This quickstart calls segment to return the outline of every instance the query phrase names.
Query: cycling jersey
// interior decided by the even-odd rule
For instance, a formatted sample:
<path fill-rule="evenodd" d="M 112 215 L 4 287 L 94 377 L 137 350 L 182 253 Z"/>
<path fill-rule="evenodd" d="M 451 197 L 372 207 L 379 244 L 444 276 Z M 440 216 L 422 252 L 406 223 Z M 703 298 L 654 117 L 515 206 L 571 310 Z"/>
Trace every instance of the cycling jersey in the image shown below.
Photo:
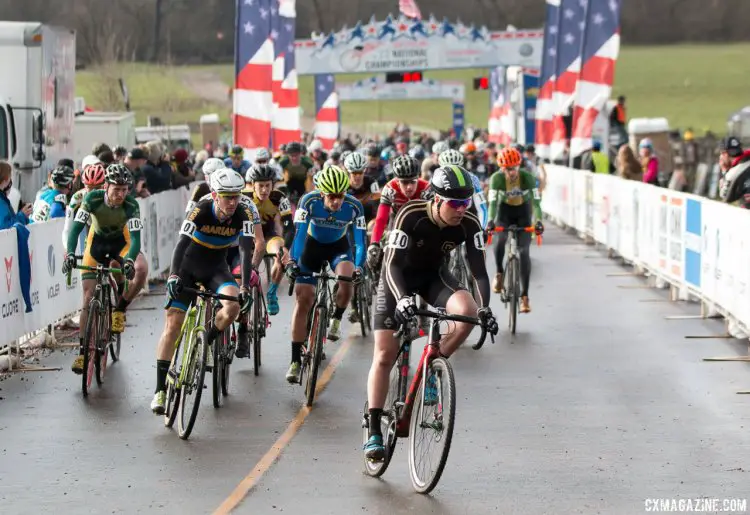
<path fill-rule="evenodd" d="M 418 292 L 426 301 L 436 307 L 443 307 L 452 294 L 459 289 L 463 289 L 444 266 L 451 251 L 465 243 L 468 265 L 476 283 L 481 308 L 488 306 L 490 298 L 490 284 L 485 265 L 484 233 L 478 218 L 468 211 L 458 226 L 440 226 L 432 214 L 432 202 L 425 200 L 409 201 L 399 212 L 389 235 L 383 262 L 383 270 L 376 304 L 375 329 L 395 329 L 393 315 L 398 299 Z"/>
<path fill-rule="evenodd" d="M 295 238 L 290 251 L 291 259 L 298 263 L 308 238 L 323 244 L 333 244 L 346 237 L 349 226 L 353 224 L 355 252 L 354 261 L 356 267 L 363 267 L 366 255 L 366 224 L 362 205 L 357 199 L 350 195 L 345 195 L 341 208 L 334 213 L 325 208 L 323 195 L 318 191 L 313 191 L 302 197 L 295 213 L 294 221 L 296 228 Z"/>
<path fill-rule="evenodd" d="M 230 168 L 239 173 L 244 177 L 246 173 L 252 165 L 249 161 L 245 160 L 242 161 L 239 166 L 234 166 L 231 158 L 225 158 L 224 165 L 228 168 Z"/>
<path fill-rule="evenodd" d="M 67 195 L 56 189 L 51 188 L 41 192 L 34 203 L 32 215 L 30 219 L 30 223 L 40 223 L 51 219 L 65 217 L 67 201 Z"/>
<path fill-rule="evenodd" d="M 362 203 L 365 211 L 365 217 L 367 222 L 375 218 L 375 213 L 377 209 L 377 205 L 380 199 L 381 193 L 378 183 L 372 178 L 364 175 L 362 184 L 358 189 L 350 186 L 348 193 L 356 198 Z"/>
<path fill-rule="evenodd" d="M 66 209 L 65 220 L 62 236 L 63 245 L 67 246 L 68 237 L 76 214 L 83 201 L 84 197 L 89 192 L 84 189 L 82 189 L 73 194 Z M 88 229 L 91 223 L 90 219 L 87 225 L 82 232 L 79 241 L 84 246 L 87 237 Z"/>
<path fill-rule="evenodd" d="M 268 198 L 261 202 L 252 190 L 243 190 L 243 194 L 247 197 L 251 199 L 258 212 L 266 240 L 278 235 L 275 222 L 277 215 L 280 219 L 285 247 L 290 249 L 294 236 L 294 226 L 292 218 L 291 206 L 289 201 L 283 193 L 277 190 L 272 190 Z"/>
<path fill-rule="evenodd" d="M 474 189 L 474 194 L 472 198 L 473 202 L 472 205 L 478 217 L 483 228 L 486 228 L 488 220 L 488 208 L 481 182 L 479 178 L 473 172 L 468 172 L 471 178 Z"/>
<path fill-rule="evenodd" d="M 496 172 L 490 179 L 489 190 L 489 216 L 490 220 L 495 220 L 498 212 L 498 202 L 503 206 L 520 206 L 527 205 L 531 201 L 533 205 L 534 214 L 537 220 L 542 220 L 539 191 L 536 185 L 536 178 L 530 173 L 521 169 L 516 179 L 510 180 L 503 171 Z"/>
<path fill-rule="evenodd" d="M 202 182 L 195 187 L 192 192 L 189 200 L 186 207 L 186 213 L 190 213 L 198 202 L 203 198 L 210 194 L 211 190 L 207 182 Z"/>
<path fill-rule="evenodd" d="M 432 193 L 429 188 L 429 182 L 422 179 L 417 179 L 417 187 L 414 196 L 409 198 L 404 194 L 400 183 L 398 179 L 393 179 L 386 184 L 381 193 L 380 202 L 372 235 L 372 243 L 379 243 L 390 219 L 391 214 L 395 215 L 404 204 L 413 199 L 426 199 L 431 197 Z"/>
<path fill-rule="evenodd" d="M 300 164 L 296 165 L 292 164 L 290 157 L 285 155 L 279 161 L 279 165 L 283 171 L 283 179 L 287 186 L 290 195 L 294 194 L 299 198 L 312 188 L 312 180 L 309 173 L 315 165 L 311 158 L 302 155 Z"/>

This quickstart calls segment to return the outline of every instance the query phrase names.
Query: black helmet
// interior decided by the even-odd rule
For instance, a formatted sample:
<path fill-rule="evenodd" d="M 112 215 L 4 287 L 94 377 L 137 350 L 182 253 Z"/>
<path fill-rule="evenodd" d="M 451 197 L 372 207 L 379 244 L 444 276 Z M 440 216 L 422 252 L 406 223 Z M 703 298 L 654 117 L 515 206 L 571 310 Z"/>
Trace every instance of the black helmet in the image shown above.
<path fill-rule="evenodd" d="M 287 154 L 298 153 L 302 153 L 303 151 L 303 147 L 301 143 L 297 142 L 290 142 L 286 147 L 286 152 Z"/>
<path fill-rule="evenodd" d="M 105 177 L 105 182 L 116 185 L 131 185 L 132 177 L 131 173 L 127 167 L 121 164 L 112 164 L 107 167 Z"/>
<path fill-rule="evenodd" d="M 403 179 L 413 179 L 418 177 L 420 172 L 420 167 L 418 161 L 409 155 L 401 155 L 394 159 L 391 166 L 392 171 L 396 178 Z"/>
<path fill-rule="evenodd" d="M 231 149 L 230 154 L 230 156 L 234 157 L 235 156 L 243 156 L 244 154 L 244 150 L 242 146 L 238 145 L 234 145 Z"/>
<path fill-rule="evenodd" d="M 436 194 L 446 199 L 461 200 L 465 200 L 471 198 L 474 193 L 473 183 L 469 174 L 463 167 L 456 165 L 449 165 L 443 167 L 437 168 L 433 173 L 431 181 L 431 187 Z"/>
<path fill-rule="evenodd" d="M 68 186 L 73 183 L 74 177 L 74 171 L 71 167 L 64 165 L 59 165 L 51 172 L 50 177 L 53 183 L 53 184 L 64 187 Z"/>
<path fill-rule="evenodd" d="M 276 170 L 272 167 L 266 164 L 254 164 L 248 171 L 245 178 L 247 182 L 255 183 L 253 182 L 275 181 L 277 177 Z"/>
<path fill-rule="evenodd" d="M 366 149 L 366 155 L 370 157 L 378 157 L 380 156 L 380 152 L 377 146 L 375 145 L 369 145 Z"/>
<path fill-rule="evenodd" d="M 511 146 L 516 149 L 519 153 L 523 154 L 525 151 L 525 146 L 519 143 L 516 143 Z"/>

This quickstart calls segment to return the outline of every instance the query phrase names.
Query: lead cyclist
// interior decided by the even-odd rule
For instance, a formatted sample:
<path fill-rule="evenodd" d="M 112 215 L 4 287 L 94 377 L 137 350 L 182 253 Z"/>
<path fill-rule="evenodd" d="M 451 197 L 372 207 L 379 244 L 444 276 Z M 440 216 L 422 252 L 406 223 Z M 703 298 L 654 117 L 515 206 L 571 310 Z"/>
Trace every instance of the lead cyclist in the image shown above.
<path fill-rule="evenodd" d="M 483 229 L 486 228 L 488 220 L 488 205 L 484 193 L 480 179 L 473 173 L 468 171 L 464 169 L 471 179 L 473 185 L 474 191 L 472 198 L 472 207 L 476 210 L 476 214 L 480 220 Z M 452 165 L 464 167 L 464 157 L 460 152 L 453 149 L 449 149 L 442 152 L 438 157 L 438 163 L 440 167 L 444 167 Z"/>

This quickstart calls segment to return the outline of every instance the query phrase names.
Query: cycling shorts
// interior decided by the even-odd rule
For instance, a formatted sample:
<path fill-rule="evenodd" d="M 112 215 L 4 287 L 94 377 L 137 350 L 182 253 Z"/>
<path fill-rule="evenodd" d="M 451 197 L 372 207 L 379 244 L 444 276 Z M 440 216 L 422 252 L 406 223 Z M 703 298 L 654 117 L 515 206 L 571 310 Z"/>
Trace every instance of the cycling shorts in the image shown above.
<path fill-rule="evenodd" d="M 298 263 L 300 270 L 305 273 L 316 273 L 320 272 L 324 261 L 328 261 L 332 270 L 335 270 L 339 263 L 347 261 L 353 263 L 353 255 L 351 246 L 347 236 L 344 237 L 332 243 L 324 244 L 307 235 L 304 245 L 303 250 Z M 317 280 L 311 277 L 298 277 L 295 283 L 315 285 Z"/>
<path fill-rule="evenodd" d="M 497 221 L 497 226 L 502 227 L 506 227 L 514 224 L 520 227 L 527 227 L 532 225 L 532 214 L 531 203 L 527 203 L 517 206 L 513 206 L 503 203 L 501 203 L 498 210 Z"/>
<path fill-rule="evenodd" d="M 96 234 L 93 230 L 89 230 L 81 264 L 85 266 L 94 267 L 100 264 L 108 266 L 113 259 L 125 257 L 129 251 L 130 243 L 129 233 L 127 230 L 122 234 L 118 234 L 116 238 L 108 239 Z M 96 273 L 91 271 L 83 271 L 82 272 L 82 280 L 96 279 Z"/>
<path fill-rule="evenodd" d="M 455 292 L 465 289 L 446 267 L 441 267 L 438 271 L 414 271 L 410 270 L 404 274 L 409 294 L 418 294 L 430 305 L 437 308 L 445 308 L 447 301 Z M 382 272 L 378 286 L 374 311 L 374 330 L 396 330 L 398 325 L 395 319 L 395 311 L 398 300 L 393 295 L 386 283 L 386 274 Z"/>
<path fill-rule="evenodd" d="M 216 293 L 221 293 L 223 289 L 229 286 L 237 287 L 237 283 L 232 274 L 229 267 L 225 264 L 221 264 L 218 268 L 214 269 L 210 275 L 195 274 L 188 270 L 182 269 L 178 275 L 181 279 L 184 287 L 198 289 L 198 282 L 210 290 Z M 186 311 L 191 304 L 195 302 L 197 295 L 183 291 L 176 300 L 168 299 L 164 309 L 173 308 L 182 311 Z M 193 266 L 192 270 L 196 270 Z"/>

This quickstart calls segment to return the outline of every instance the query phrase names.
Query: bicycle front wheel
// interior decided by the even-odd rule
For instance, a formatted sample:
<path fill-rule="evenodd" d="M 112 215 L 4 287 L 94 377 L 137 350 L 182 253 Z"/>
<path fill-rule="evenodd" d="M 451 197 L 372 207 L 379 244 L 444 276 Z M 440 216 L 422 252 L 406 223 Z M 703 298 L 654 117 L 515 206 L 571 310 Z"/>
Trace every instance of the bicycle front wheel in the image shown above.
<path fill-rule="evenodd" d="M 312 343 L 309 351 L 311 355 L 309 369 L 306 386 L 306 405 L 310 408 L 313 404 L 316 391 L 318 374 L 323 352 L 324 336 L 327 326 L 327 311 L 325 307 L 320 306 L 315 308 L 311 329 L 310 336 Z"/>
<path fill-rule="evenodd" d="M 82 392 L 84 397 L 87 397 L 95 374 L 95 364 L 97 360 L 96 352 L 99 336 L 98 332 L 100 327 L 99 320 L 99 302 L 96 300 L 92 300 L 89 305 L 88 315 L 83 338 L 84 353 L 82 380 Z"/>
<path fill-rule="evenodd" d="M 179 409 L 178 432 L 181 439 L 188 439 L 193 429 L 198 413 L 205 379 L 206 365 L 208 354 L 208 346 L 206 342 L 206 336 L 204 332 L 200 332 L 195 335 L 195 339 L 186 349 L 186 359 L 183 363 L 184 368 L 181 389 L 181 396 Z"/>
<path fill-rule="evenodd" d="M 223 404 L 223 395 L 222 388 L 225 358 L 225 348 L 229 346 L 230 330 L 228 327 L 221 334 L 217 336 L 216 340 L 213 344 L 211 350 L 213 354 L 212 385 L 212 390 L 213 404 L 215 408 L 220 408 Z"/>
<path fill-rule="evenodd" d="M 112 347 L 111 316 L 112 307 L 109 302 L 108 293 L 105 292 L 103 297 L 105 304 L 100 314 L 99 321 L 99 336 L 96 349 L 96 363 L 95 370 L 97 383 L 98 387 L 102 385 L 107 366 L 108 354 L 108 347 Z"/>
<path fill-rule="evenodd" d="M 166 404 L 164 418 L 164 425 L 168 428 L 172 428 L 179 412 L 179 408 L 181 393 L 179 380 L 182 376 L 181 372 L 182 368 L 187 361 L 185 358 L 185 350 L 188 348 L 185 337 L 181 337 L 175 344 L 175 348 L 168 372 L 167 381 Z"/>
<path fill-rule="evenodd" d="M 261 305 L 264 301 L 262 296 L 259 293 L 259 288 L 253 288 L 252 296 L 253 300 L 253 315 L 250 325 L 251 325 L 253 349 L 254 371 L 254 375 L 258 377 L 261 364 L 261 348 L 262 338 L 265 331 L 261 327 L 265 328 L 266 323 L 264 306 Z"/>
<path fill-rule="evenodd" d="M 516 329 L 520 288 L 519 281 L 519 264 L 517 259 L 513 258 L 510 262 L 508 267 L 507 293 L 509 302 L 508 306 L 509 310 L 509 329 L 512 335 L 516 333 Z"/>
<path fill-rule="evenodd" d="M 358 314 L 362 338 L 366 337 L 369 329 L 369 306 L 365 291 L 365 282 L 356 286 L 355 295 L 356 293 L 356 303 Z"/>
<path fill-rule="evenodd" d="M 419 493 L 426 494 L 433 490 L 440 478 L 448 458 L 455 421 L 455 379 L 451 364 L 444 358 L 436 358 L 427 367 L 427 378 L 422 378 L 415 400 L 414 410 L 411 415 L 410 429 L 409 469 L 413 487 Z M 429 382 L 429 388 L 425 391 Z"/>

